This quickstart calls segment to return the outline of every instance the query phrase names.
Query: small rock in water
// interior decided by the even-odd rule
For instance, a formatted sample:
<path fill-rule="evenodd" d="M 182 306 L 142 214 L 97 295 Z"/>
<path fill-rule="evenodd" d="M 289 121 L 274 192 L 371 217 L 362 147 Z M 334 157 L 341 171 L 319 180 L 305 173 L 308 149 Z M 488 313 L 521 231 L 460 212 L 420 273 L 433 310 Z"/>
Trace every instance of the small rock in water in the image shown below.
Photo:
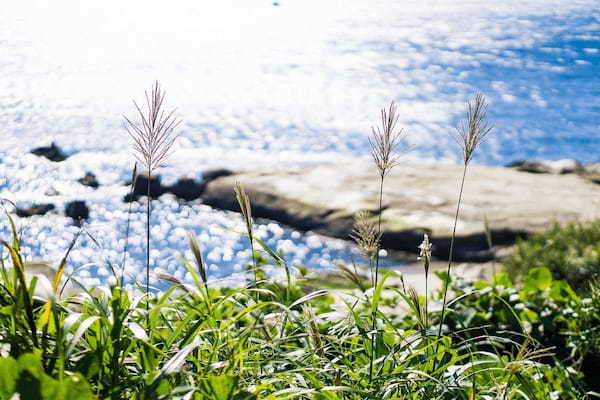
<path fill-rule="evenodd" d="M 44 193 L 44 195 L 49 196 L 49 197 L 56 196 L 60 195 L 60 192 L 53 187 L 49 187 Z"/>
<path fill-rule="evenodd" d="M 581 165 L 575 159 L 561 159 L 563 160 L 549 161 L 535 161 L 521 160 L 513 162 L 507 165 L 507 167 L 516 169 L 520 171 L 534 173 L 564 174 L 575 173 L 581 169 Z"/>
<path fill-rule="evenodd" d="M 17 208 L 16 211 L 17 216 L 22 217 L 30 217 L 34 215 L 43 215 L 52 210 L 56 207 L 52 204 L 35 204 L 31 206 L 26 208 Z"/>
<path fill-rule="evenodd" d="M 163 194 L 169 190 L 162 185 L 160 176 L 156 175 L 152 176 L 149 181 L 147 175 L 139 174 L 135 181 L 135 185 L 133 189 L 133 193 L 129 193 L 125 196 L 124 201 L 129 202 L 137 200 L 140 196 L 147 196 L 148 192 L 148 182 L 150 185 L 150 197 L 154 199 L 158 198 Z"/>
<path fill-rule="evenodd" d="M 99 184 L 96 177 L 93 173 L 89 172 L 87 172 L 85 176 L 82 178 L 78 179 L 78 182 L 85 186 L 87 186 L 91 187 L 95 189 L 99 187 Z"/>
<path fill-rule="evenodd" d="M 166 189 L 174 195 L 179 198 L 188 201 L 194 200 L 199 198 L 203 192 L 205 187 L 205 183 L 199 183 L 192 179 L 186 178 L 181 178 L 173 185 Z"/>
<path fill-rule="evenodd" d="M 73 201 L 66 204 L 65 211 L 65 215 L 74 219 L 77 223 L 89 217 L 89 209 L 84 201 Z"/>
<path fill-rule="evenodd" d="M 67 159 L 67 157 L 57 145 L 53 143 L 48 147 L 40 147 L 35 149 L 31 151 L 32 154 L 43 157 L 47 158 L 51 161 L 58 162 L 63 161 Z"/>

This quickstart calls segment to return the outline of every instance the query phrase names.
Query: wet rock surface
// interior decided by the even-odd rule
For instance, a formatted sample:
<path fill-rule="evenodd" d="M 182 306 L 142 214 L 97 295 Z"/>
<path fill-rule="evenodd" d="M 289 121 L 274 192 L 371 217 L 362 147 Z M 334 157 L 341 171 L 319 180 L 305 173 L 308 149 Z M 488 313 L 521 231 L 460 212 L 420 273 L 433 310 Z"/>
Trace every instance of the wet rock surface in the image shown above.
<path fill-rule="evenodd" d="M 85 186 L 88 186 L 93 188 L 96 189 L 99 187 L 99 183 L 96 177 L 93 173 L 89 172 L 87 172 L 83 178 L 78 179 L 78 182 Z"/>
<path fill-rule="evenodd" d="M 562 223 L 595 219 L 596 213 L 591 205 L 600 193 L 599 187 L 577 175 L 533 174 L 512 169 L 471 165 L 468 170 L 453 257 L 458 261 L 482 262 L 493 258 L 494 252 L 489 249 L 485 238 L 484 215 L 488 218 L 494 246 L 510 245 L 518 238 L 549 227 L 553 222 Z M 305 231 L 309 230 L 330 236 L 347 239 L 351 232 L 353 216 L 357 211 L 365 209 L 377 214 L 379 185 L 378 177 L 370 164 L 360 162 L 351 164 L 315 166 L 294 171 L 244 171 L 209 182 L 202 197 L 204 203 L 217 208 L 239 211 L 233 192 L 234 181 L 241 181 L 251 199 L 254 217 L 269 218 Z M 451 164 L 421 164 L 400 165 L 385 181 L 382 218 L 382 243 L 385 248 L 416 254 L 424 233 L 429 233 L 434 246 L 434 256 L 439 259 L 448 259 L 462 166 Z"/>
<path fill-rule="evenodd" d="M 149 190 L 150 197 L 154 199 L 158 198 L 163 194 L 167 192 L 167 188 L 162 185 L 160 176 L 157 175 L 150 177 L 150 180 L 147 175 L 140 174 L 136 178 L 134 182 L 134 186 L 132 191 L 125 196 L 124 201 L 129 202 L 138 200 L 142 196 L 147 196 Z M 148 183 L 151 186 L 148 190 Z M 128 183 L 129 186 L 132 183 Z"/>
<path fill-rule="evenodd" d="M 513 162 L 507 165 L 508 168 L 513 168 L 519 171 L 526 172 L 535 173 L 564 174 L 575 173 L 582 170 L 582 165 L 577 161 L 573 159 L 561 159 L 563 160 L 549 161 L 539 161 L 521 160 Z"/>
<path fill-rule="evenodd" d="M 584 178 L 594 183 L 599 184 L 600 184 L 600 163 L 591 163 L 593 164 L 588 164 L 583 166 L 582 170 L 580 171 L 580 175 Z"/>
<path fill-rule="evenodd" d="M 32 150 L 31 153 L 38 156 L 47 158 L 49 160 L 55 162 L 60 162 L 65 160 L 69 157 L 53 142 L 50 146 L 44 147 L 39 147 Z"/>
<path fill-rule="evenodd" d="M 195 200 L 201 197 L 205 189 L 207 183 L 215 179 L 234 175 L 233 171 L 226 169 L 213 169 L 202 172 L 202 180 L 193 179 L 185 177 L 178 179 L 178 181 L 172 185 L 168 186 L 163 185 L 159 175 L 152 176 L 150 180 L 150 197 L 155 199 L 166 193 L 171 193 L 180 199 L 187 201 Z M 142 196 L 147 196 L 148 188 L 148 175 L 140 174 L 136 179 L 133 192 L 126 195 L 124 199 L 126 202 L 138 200 Z"/>
<path fill-rule="evenodd" d="M 71 218 L 76 222 L 79 222 L 88 218 L 89 218 L 89 209 L 85 202 L 77 200 L 78 201 L 71 201 L 65 205 L 65 215 Z"/>
<path fill-rule="evenodd" d="M 36 215 L 44 215 L 50 211 L 55 209 L 55 206 L 52 204 L 35 204 L 28 207 L 22 208 L 17 207 L 16 212 L 17 216 L 25 218 L 30 217 Z"/>

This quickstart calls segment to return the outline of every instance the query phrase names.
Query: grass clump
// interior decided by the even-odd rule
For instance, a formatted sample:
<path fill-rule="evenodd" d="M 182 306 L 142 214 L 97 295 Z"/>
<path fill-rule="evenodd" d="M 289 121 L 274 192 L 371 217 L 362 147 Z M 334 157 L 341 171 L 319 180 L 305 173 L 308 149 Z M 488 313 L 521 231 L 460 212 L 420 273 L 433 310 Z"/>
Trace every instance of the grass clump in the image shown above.
<path fill-rule="evenodd" d="M 531 268 L 544 267 L 549 269 L 555 279 L 564 280 L 579 293 L 589 293 L 589 281 L 600 278 L 600 219 L 594 222 L 569 224 L 563 227 L 556 225 L 547 231 L 535 234 L 526 239 L 517 241 L 514 252 L 504 261 L 504 266 L 512 276 L 524 276 Z"/>

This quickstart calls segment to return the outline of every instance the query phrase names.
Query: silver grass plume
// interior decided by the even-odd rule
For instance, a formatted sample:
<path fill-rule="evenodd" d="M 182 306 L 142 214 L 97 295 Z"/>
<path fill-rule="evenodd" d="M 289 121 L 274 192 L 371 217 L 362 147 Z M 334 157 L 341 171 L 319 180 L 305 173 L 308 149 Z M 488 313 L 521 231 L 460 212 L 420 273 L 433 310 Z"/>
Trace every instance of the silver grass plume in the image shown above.
<path fill-rule="evenodd" d="M 456 129 L 457 133 L 455 137 L 462 150 L 464 164 L 459 193 L 448 258 L 447 277 L 444 282 L 443 296 L 441 316 L 438 331 L 438 339 L 441 338 L 442 326 L 443 326 L 447 302 L 448 287 L 451 280 L 451 269 L 453 258 L 454 245 L 463 192 L 467 170 L 469 164 L 475 151 L 481 143 L 494 128 L 487 120 L 487 112 L 488 106 L 486 102 L 485 97 L 482 93 L 477 93 L 471 101 L 467 101 L 467 118 L 460 123 Z"/>
<path fill-rule="evenodd" d="M 161 88 L 158 82 L 155 82 L 149 91 L 145 91 L 146 105 L 146 109 L 142 110 L 134 100 L 134 105 L 138 113 L 139 122 L 135 122 L 124 116 L 126 123 L 125 127 L 133 141 L 134 154 L 137 159 L 145 168 L 149 175 L 168 158 L 172 147 L 178 135 L 173 135 L 174 129 L 178 126 L 181 121 L 174 116 L 175 108 L 167 113 L 163 108 L 165 93 Z"/>
<path fill-rule="evenodd" d="M 487 120 L 487 112 L 488 106 L 485 97 L 482 93 L 476 93 L 473 99 L 467 102 L 467 116 L 466 120 L 462 120 L 457 127 L 455 137 L 462 150 L 464 164 L 466 165 L 471 161 L 473 154 L 480 144 L 493 129 L 493 126 Z"/>
<path fill-rule="evenodd" d="M 405 137 L 402 130 L 396 130 L 396 126 L 398 121 L 399 116 L 397 112 L 397 107 L 395 103 L 391 102 L 389 108 L 381 110 L 381 127 L 371 127 L 373 138 L 369 138 L 369 142 L 371 147 L 371 153 L 375 164 L 382 179 L 387 175 L 394 166 L 398 165 L 398 157 L 397 148 L 400 143 Z"/>

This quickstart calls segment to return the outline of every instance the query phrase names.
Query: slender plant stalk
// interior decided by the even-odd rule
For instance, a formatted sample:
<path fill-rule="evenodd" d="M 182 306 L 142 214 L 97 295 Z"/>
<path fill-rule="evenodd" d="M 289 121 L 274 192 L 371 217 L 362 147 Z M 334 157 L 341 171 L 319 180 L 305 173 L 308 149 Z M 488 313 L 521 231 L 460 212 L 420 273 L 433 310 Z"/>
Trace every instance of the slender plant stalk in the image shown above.
<path fill-rule="evenodd" d="M 128 208 L 126 225 L 125 240 L 123 252 L 123 257 L 121 269 L 120 283 L 120 287 L 123 288 L 124 286 L 124 276 L 128 251 L 129 238 L 130 228 L 131 214 L 133 199 L 134 190 L 137 180 L 137 162 L 136 162 L 133 169 L 132 176 L 130 192 L 129 197 L 130 195 L 129 201 L 130 200 Z"/>
<path fill-rule="evenodd" d="M 447 296 L 449 287 L 451 280 L 451 270 L 457 226 L 466 175 L 468 166 L 476 150 L 486 137 L 493 129 L 492 125 L 487 122 L 487 104 L 485 100 L 485 96 L 481 93 L 477 93 L 472 100 L 467 102 L 467 118 L 459 123 L 456 129 L 455 139 L 461 148 L 463 157 L 463 170 L 454 222 L 449 251 L 448 260 L 447 274 L 444 285 L 444 292 L 441 315 L 437 335 L 437 342 L 435 352 L 437 354 L 441 337 L 447 306 Z M 436 369 L 438 357 L 434 357 L 433 369 Z"/>
<path fill-rule="evenodd" d="M 369 370 L 369 383 L 373 382 L 372 381 L 373 373 L 373 368 L 375 356 L 376 343 L 377 339 L 376 324 L 376 318 L 377 310 L 372 311 L 372 327 L 371 331 L 373 336 L 371 342 L 371 356 Z M 377 237 L 381 238 L 382 205 L 383 189 L 385 175 L 381 173 L 380 178 L 379 203 L 378 214 L 378 220 Z M 379 257 L 380 243 L 378 240 L 375 255 L 375 273 L 374 290 L 376 290 L 378 284 L 379 278 Z"/>
<path fill-rule="evenodd" d="M 368 138 L 371 146 L 371 153 L 380 177 L 379 198 L 378 232 L 377 233 L 379 239 L 381 237 L 382 205 L 384 179 L 394 166 L 398 165 L 398 155 L 396 152 L 396 148 L 403 138 L 402 130 L 396 131 L 396 126 L 399 118 L 396 105 L 392 102 L 387 110 L 382 108 L 381 113 L 381 127 L 372 128 L 372 139 Z M 369 371 L 369 383 L 372 383 L 373 373 L 373 367 L 377 337 L 376 327 L 376 321 L 377 309 L 372 311 L 372 324 L 371 357 Z M 374 288 L 377 288 L 379 281 L 379 242 L 378 240 L 375 257 L 375 275 Z"/>
<path fill-rule="evenodd" d="M 441 317 L 438 332 L 438 339 L 440 338 L 445 315 L 448 288 L 451 281 L 451 269 L 457 224 L 463 192 L 467 168 L 476 150 L 486 137 L 493 129 L 492 125 L 487 122 L 487 105 L 485 97 L 482 93 L 476 93 L 472 101 L 467 101 L 467 118 L 457 125 L 455 138 L 462 151 L 464 165 L 455 217 L 449 252 L 447 272 L 447 276 L 444 287 L 444 293 Z"/>
<path fill-rule="evenodd" d="M 151 208 L 151 203 L 152 199 L 150 195 L 151 170 L 148 168 L 147 193 L 146 232 L 146 312 L 147 310 L 146 319 L 147 325 L 149 328 L 149 283 L 150 261 L 150 230 Z"/>
<path fill-rule="evenodd" d="M 451 235 L 451 240 L 448 259 L 447 274 L 444 286 L 444 291 L 443 302 L 442 307 L 441 318 L 438 331 L 438 340 L 441 336 L 441 331 L 445 316 L 447 297 L 448 288 L 451 281 L 451 267 L 453 259 L 453 253 L 456 234 L 457 223 L 459 215 L 463 192 L 465 179 L 467 170 L 467 164 L 465 163 L 462 176 L 457 206 L 455 216 L 452 237 Z"/>

